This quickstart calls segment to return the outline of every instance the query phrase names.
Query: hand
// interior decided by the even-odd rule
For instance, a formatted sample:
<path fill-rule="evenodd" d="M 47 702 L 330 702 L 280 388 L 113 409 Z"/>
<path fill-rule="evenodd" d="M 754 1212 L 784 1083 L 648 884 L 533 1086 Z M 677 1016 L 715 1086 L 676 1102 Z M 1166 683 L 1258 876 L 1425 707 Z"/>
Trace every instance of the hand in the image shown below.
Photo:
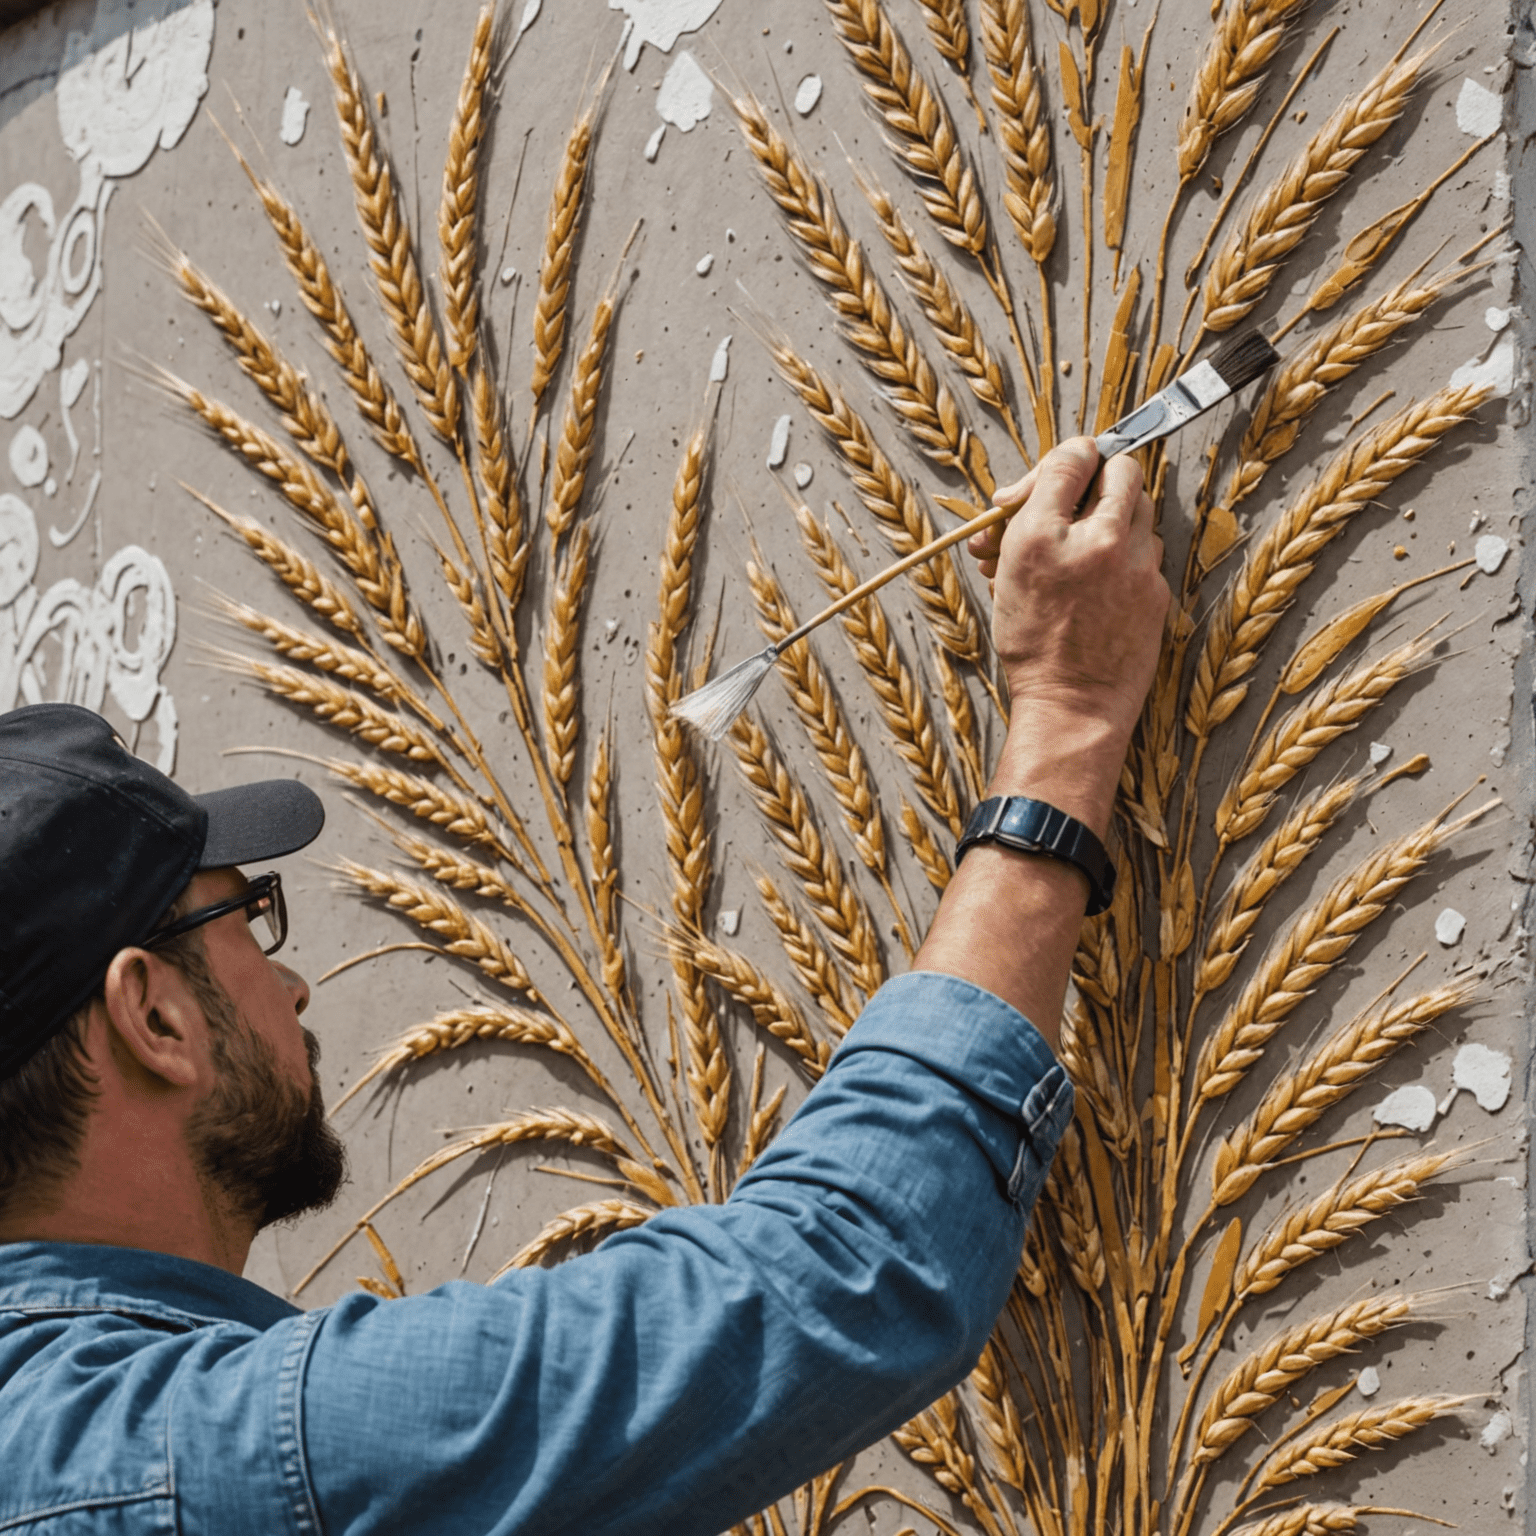
<path fill-rule="evenodd" d="M 993 792 L 1035 793 L 1077 816 L 1082 812 L 1063 802 L 1075 779 L 1091 778 L 1075 797 L 1102 830 L 1125 751 L 1156 670 L 1170 590 L 1161 574 L 1162 542 L 1152 529 L 1152 503 L 1143 491 L 1140 466 L 1127 455 L 1109 459 L 1081 516 L 1074 514 L 1100 463 L 1092 439 L 1074 438 L 1053 449 L 1025 479 L 996 493 L 995 503 L 1021 508 L 1007 523 L 975 536 L 968 545 L 983 574 L 994 579 L 993 641 L 1009 685 L 1012 724 Z"/>

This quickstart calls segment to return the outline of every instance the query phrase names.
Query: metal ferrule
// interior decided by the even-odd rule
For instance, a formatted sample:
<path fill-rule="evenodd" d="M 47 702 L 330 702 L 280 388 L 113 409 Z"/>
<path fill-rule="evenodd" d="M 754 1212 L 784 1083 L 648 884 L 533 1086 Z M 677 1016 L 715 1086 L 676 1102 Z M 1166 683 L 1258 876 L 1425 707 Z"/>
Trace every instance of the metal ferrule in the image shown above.
<path fill-rule="evenodd" d="M 1203 361 L 1170 383 L 1167 387 L 1097 437 L 1095 442 L 1103 459 L 1117 453 L 1130 452 L 1168 436 L 1225 398 L 1231 392 L 1224 379 L 1208 361 Z"/>

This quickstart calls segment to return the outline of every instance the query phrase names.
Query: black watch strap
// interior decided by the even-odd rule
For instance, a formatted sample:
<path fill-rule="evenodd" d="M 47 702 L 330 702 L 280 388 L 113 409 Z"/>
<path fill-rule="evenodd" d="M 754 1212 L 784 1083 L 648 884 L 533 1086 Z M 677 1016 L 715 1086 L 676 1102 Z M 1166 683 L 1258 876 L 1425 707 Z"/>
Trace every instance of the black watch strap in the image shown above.
<path fill-rule="evenodd" d="M 1000 796 L 983 800 L 974 810 L 956 847 L 956 865 L 973 844 L 992 841 L 1010 849 L 1051 856 L 1076 865 L 1087 877 L 1091 891 L 1086 915 L 1094 916 L 1108 909 L 1113 896 L 1116 871 L 1102 843 L 1088 826 L 1045 802 L 1021 796 Z"/>

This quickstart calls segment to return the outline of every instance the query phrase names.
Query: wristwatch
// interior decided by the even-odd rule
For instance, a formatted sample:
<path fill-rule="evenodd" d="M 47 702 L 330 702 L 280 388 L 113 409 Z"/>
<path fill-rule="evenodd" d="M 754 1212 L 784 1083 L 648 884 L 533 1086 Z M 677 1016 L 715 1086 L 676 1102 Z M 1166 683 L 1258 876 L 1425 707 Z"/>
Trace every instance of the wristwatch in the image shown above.
<path fill-rule="evenodd" d="M 1074 864 L 1086 875 L 1091 890 L 1086 915 L 1093 916 L 1107 910 L 1113 898 L 1116 871 L 1102 843 L 1088 826 L 1045 802 L 1021 796 L 1000 796 L 983 800 L 974 810 L 956 847 L 956 865 L 972 845 L 990 841 L 1018 851 L 1047 855 Z"/>

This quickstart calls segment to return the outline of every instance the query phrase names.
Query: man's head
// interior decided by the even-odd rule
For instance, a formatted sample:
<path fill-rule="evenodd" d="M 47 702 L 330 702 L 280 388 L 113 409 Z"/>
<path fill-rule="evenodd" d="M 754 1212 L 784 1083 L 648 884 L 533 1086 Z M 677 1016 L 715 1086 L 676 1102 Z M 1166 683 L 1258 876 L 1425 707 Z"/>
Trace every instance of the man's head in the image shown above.
<path fill-rule="evenodd" d="M 0 1224 L 19 1208 L 46 1207 L 78 1167 L 93 1118 L 108 1111 L 130 1140 L 174 1127 L 206 1200 L 250 1230 L 329 1201 L 345 1174 L 342 1148 L 326 1124 L 314 1071 L 319 1042 L 298 1023 L 309 993 L 302 979 L 268 955 L 281 940 L 281 888 L 275 878 L 248 881 L 237 865 L 280 856 L 312 841 L 324 819 L 314 793 L 292 781 L 272 781 L 194 798 L 127 752 L 101 717 L 71 706 L 46 704 L 0 716 Z"/>

